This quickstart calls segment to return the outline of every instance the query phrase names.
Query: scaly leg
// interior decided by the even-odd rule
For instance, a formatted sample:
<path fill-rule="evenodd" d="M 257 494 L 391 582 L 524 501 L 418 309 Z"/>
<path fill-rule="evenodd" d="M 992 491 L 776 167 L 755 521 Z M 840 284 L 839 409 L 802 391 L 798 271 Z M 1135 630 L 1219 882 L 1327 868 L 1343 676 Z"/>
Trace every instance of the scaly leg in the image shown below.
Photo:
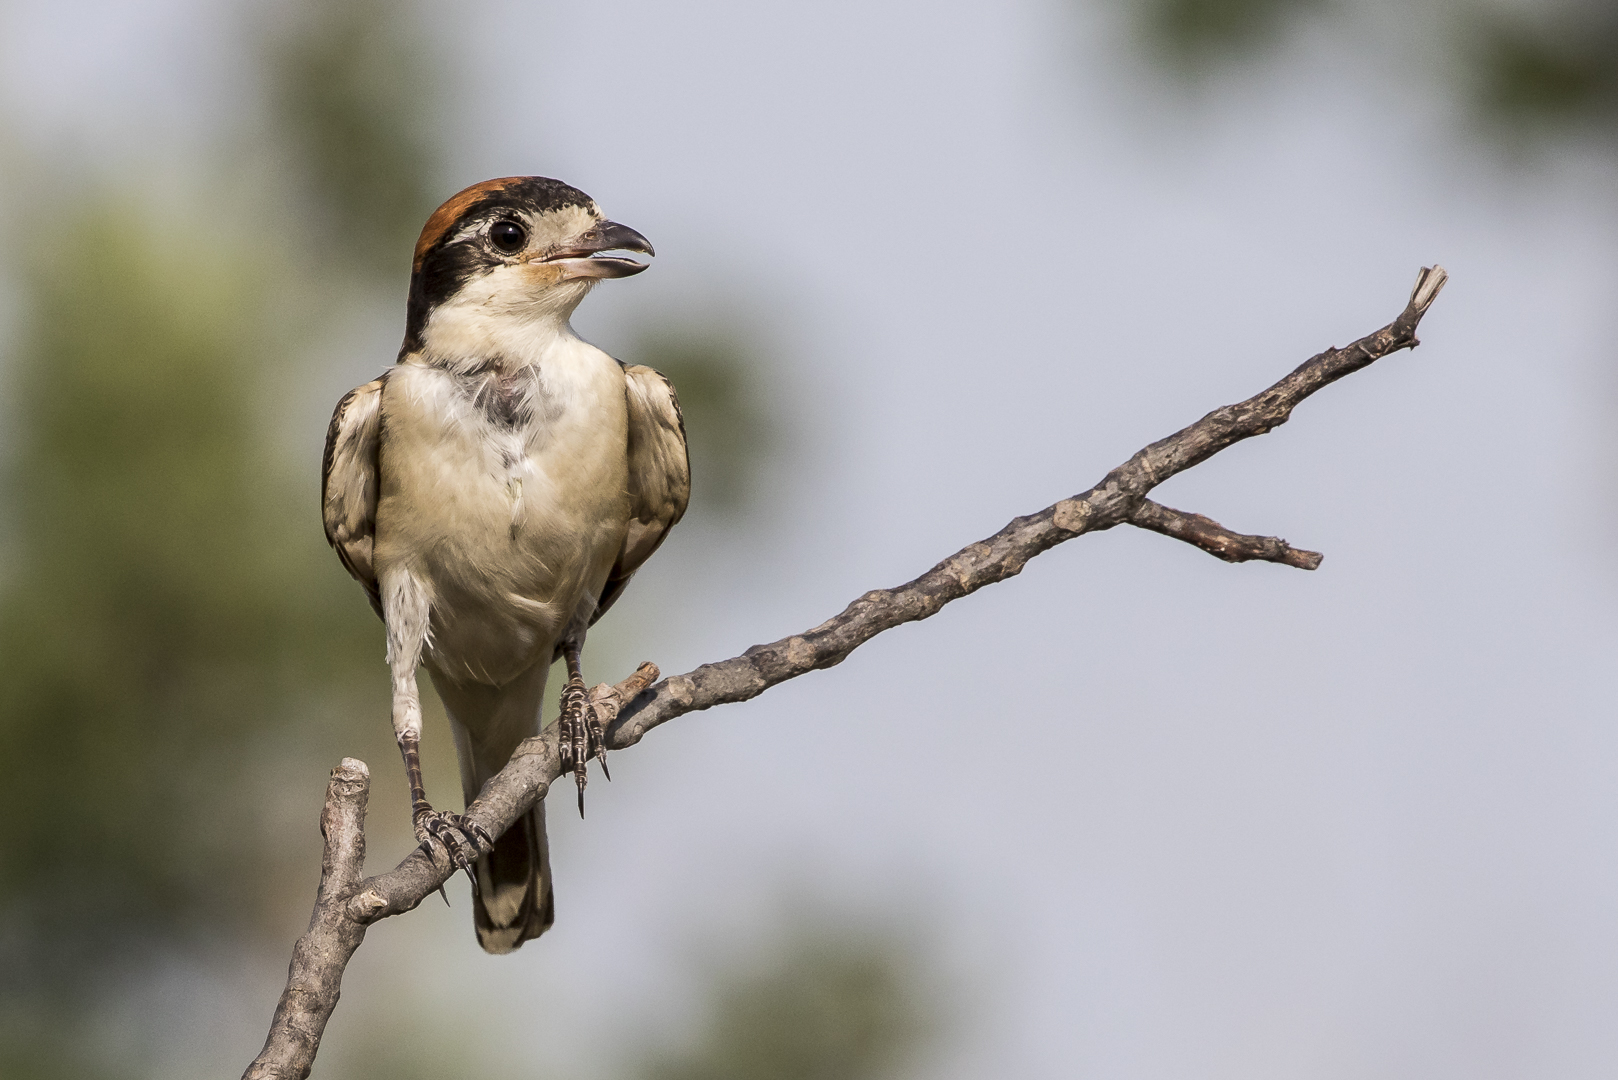
<path fill-rule="evenodd" d="M 472 863 L 482 850 L 492 847 L 493 839 L 483 828 L 466 822 L 461 815 L 434 810 L 426 799 L 419 752 L 422 718 L 416 672 L 428 633 L 430 608 L 425 588 L 406 568 L 391 568 L 383 573 L 380 581 L 387 637 L 387 657 L 392 677 L 392 718 L 397 741 L 405 764 L 410 791 L 414 832 L 428 856 L 434 859 L 433 840 L 442 846 L 454 865 L 466 872 L 477 889 Z"/>
<path fill-rule="evenodd" d="M 571 767 L 578 787 L 578 804 L 581 817 L 584 813 L 584 792 L 587 782 L 587 761 L 593 755 L 600 760 L 604 775 L 611 780 L 605 761 L 605 728 L 596 711 L 590 704 L 588 691 L 582 677 L 579 642 L 570 638 L 563 646 L 563 654 L 568 672 L 568 680 L 563 690 L 558 725 L 559 746 L 564 768 Z"/>

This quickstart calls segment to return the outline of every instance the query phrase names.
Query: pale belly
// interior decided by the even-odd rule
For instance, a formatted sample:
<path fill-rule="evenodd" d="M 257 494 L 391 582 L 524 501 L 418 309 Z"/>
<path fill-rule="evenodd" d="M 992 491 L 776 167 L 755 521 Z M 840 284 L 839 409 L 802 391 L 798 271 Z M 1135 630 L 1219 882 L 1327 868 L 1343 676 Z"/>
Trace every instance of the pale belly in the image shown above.
<path fill-rule="evenodd" d="M 376 552 L 377 570 L 404 563 L 426 590 L 430 606 L 430 637 L 423 660 L 438 673 L 456 680 L 501 685 L 540 660 L 547 664 L 565 634 L 583 631 L 623 543 L 628 524 L 627 423 L 622 373 L 616 362 L 592 349 L 581 361 L 553 375 L 518 406 L 501 406 L 468 392 L 469 381 L 434 368 L 404 365 L 394 369 L 384 389 Z"/>

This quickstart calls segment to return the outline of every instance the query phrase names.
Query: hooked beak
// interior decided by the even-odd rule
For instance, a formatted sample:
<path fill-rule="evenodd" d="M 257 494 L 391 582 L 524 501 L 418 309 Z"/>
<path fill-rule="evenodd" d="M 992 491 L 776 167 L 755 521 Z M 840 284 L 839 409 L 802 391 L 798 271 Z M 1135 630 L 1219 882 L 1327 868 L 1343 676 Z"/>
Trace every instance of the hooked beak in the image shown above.
<path fill-rule="evenodd" d="M 656 256 L 650 242 L 636 230 L 615 222 L 607 221 L 599 224 L 563 247 L 547 254 L 541 261 L 562 268 L 562 280 L 581 278 L 601 279 L 627 277 L 645 270 L 649 265 L 623 256 L 604 256 L 599 253 L 611 251 L 634 251 Z"/>

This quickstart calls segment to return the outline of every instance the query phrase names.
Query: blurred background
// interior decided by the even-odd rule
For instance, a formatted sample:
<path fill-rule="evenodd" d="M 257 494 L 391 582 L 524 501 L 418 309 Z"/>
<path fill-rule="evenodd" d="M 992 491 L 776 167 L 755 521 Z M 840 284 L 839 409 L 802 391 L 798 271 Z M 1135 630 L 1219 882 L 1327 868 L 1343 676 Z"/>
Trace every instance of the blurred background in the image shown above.
<path fill-rule="evenodd" d="M 436 203 L 470 182 L 522 172 L 564 177 L 657 244 L 653 271 L 598 290 L 575 320 L 590 341 L 672 375 L 686 408 L 695 475 L 692 512 L 590 641 L 592 682 L 652 658 L 671 674 L 793 632 L 1090 483 L 1142 445 L 1393 318 L 1423 263 L 1453 272 L 1415 353 L 1394 356 L 1304 405 L 1289 425 L 1170 482 L 1164 501 L 1328 553 L 1318 573 L 1222 562 L 1127 528 L 1078 540 L 928 622 L 886 633 L 839 667 L 659 730 L 592 787 L 589 820 L 552 813 L 558 925 L 510 958 L 475 947 L 465 885 L 373 930 L 349 970 L 316 1077 L 821 1078 L 939 1077 L 1607 1077 L 1618 1067 L 1618 549 L 1618 378 L 1618 7 L 1608 0 L 1029 0 L 997 4 L 577 4 L 61 0 L 0 6 L 0 792 L 0 1074 L 8 1078 L 233 1077 L 258 1051 L 319 877 L 318 815 L 328 769 L 346 754 L 371 764 L 370 870 L 409 851 L 408 803 L 389 724 L 381 627 L 322 539 L 317 502 L 321 443 L 333 403 L 395 358 L 413 235 Z M 452 748 L 437 716 L 426 735 L 428 794 L 456 806 Z"/>

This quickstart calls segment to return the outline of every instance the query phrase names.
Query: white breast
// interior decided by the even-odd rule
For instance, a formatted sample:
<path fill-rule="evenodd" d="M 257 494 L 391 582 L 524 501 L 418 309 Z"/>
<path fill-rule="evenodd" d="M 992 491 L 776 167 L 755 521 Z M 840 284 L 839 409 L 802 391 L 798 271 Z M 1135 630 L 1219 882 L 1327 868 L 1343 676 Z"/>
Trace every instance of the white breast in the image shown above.
<path fill-rule="evenodd" d="M 403 561 L 428 589 L 432 612 L 429 660 L 449 673 L 502 683 L 551 650 L 568 629 L 583 626 L 623 544 L 629 513 L 627 489 L 627 420 L 623 371 L 612 358 L 570 334 L 552 341 L 534 361 L 509 368 L 461 362 L 457 371 L 411 359 L 390 372 L 384 389 L 376 550 L 377 568 Z"/>

